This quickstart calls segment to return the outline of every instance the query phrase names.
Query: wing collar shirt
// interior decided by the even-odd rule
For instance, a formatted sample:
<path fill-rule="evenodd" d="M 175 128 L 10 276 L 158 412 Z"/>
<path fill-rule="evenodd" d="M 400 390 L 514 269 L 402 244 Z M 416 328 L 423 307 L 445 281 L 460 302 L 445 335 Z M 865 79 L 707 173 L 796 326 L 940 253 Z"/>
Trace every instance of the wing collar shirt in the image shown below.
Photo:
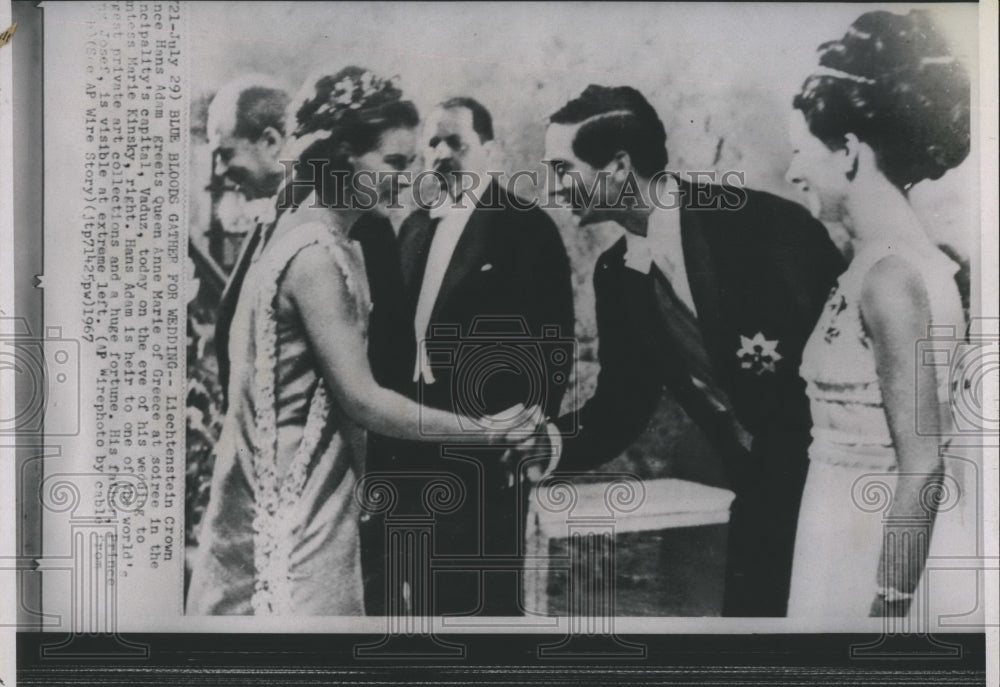
<path fill-rule="evenodd" d="M 670 283 L 678 297 L 697 318 L 697 313 L 687 274 L 683 250 L 680 210 L 676 207 L 666 208 L 657 207 L 650 213 L 646 237 L 626 232 L 626 253 L 624 259 L 626 268 L 648 275 L 655 264 Z M 546 474 L 550 474 L 556 467 L 562 451 L 562 437 L 555 425 L 550 423 L 547 429 L 552 452 Z M 677 197 L 678 188 L 676 180 L 672 176 L 666 178 L 658 198 Z"/>
<path fill-rule="evenodd" d="M 428 252 L 427 261 L 418 299 L 414 323 L 414 330 L 418 346 L 418 352 L 414 370 L 413 381 L 417 382 L 423 379 L 424 383 L 431 384 L 435 381 L 429 362 L 426 350 L 425 340 L 432 313 L 439 294 L 444 277 L 461 236 L 485 189 L 485 184 L 481 182 L 462 196 L 461 201 L 451 200 L 430 210 L 430 218 L 438 221 Z"/>
<path fill-rule="evenodd" d="M 626 233 L 626 242 L 625 267 L 648 275 L 653 264 L 665 275 L 680 300 L 697 316 L 697 312 L 691 290 L 685 265 L 682 240 L 680 212 L 678 208 L 654 208 L 648 220 L 648 228 L 646 236 L 640 236 L 630 232 Z M 676 181 L 671 177 L 664 183 L 676 186 Z"/>

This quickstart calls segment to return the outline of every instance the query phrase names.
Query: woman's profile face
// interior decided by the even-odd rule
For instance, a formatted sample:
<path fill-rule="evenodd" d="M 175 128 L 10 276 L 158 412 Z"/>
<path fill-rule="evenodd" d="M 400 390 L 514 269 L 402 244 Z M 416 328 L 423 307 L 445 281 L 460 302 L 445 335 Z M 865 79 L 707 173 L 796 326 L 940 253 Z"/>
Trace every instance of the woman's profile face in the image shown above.
<path fill-rule="evenodd" d="M 789 130 L 789 136 L 793 149 L 791 161 L 785 179 L 804 194 L 806 205 L 817 219 L 837 222 L 842 218 L 844 201 L 850 184 L 844 172 L 845 153 L 841 151 L 832 151 L 809 130 L 804 114 L 798 109 L 792 111 Z"/>
<path fill-rule="evenodd" d="M 417 137 L 415 128 L 394 128 L 383 132 L 376 147 L 362 155 L 351 158 L 356 179 L 356 185 L 364 189 L 361 195 L 362 202 L 374 201 L 374 210 L 380 214 L 387 215 L 389 210 L 400 207 L 399 194 L 411 185 L 416 158 Z"/>

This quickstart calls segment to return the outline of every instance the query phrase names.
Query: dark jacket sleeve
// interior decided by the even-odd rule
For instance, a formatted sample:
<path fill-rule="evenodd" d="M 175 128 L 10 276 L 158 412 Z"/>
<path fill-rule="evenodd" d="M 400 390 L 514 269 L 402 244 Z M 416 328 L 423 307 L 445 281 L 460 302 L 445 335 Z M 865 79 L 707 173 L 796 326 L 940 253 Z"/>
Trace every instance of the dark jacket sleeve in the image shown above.
<path fill-rule="evenodd" d="M 544 411 L 549 418 L 558 414 L 567 385 L 575 354 L 574 326 L 575 322 L 570 263 L 563 242 L 553 221 L 542 210 L 536 210 L 531 224 L 531 235 L 525 246 L 519 281 L 524 285 L 522 293 L 523 302 L 522 311 L 528 314 L 528 323 L 532 336 L 540 340 L 545 380 Z"/>
<path fill-rule="evenodd" d="M 579 411 L 558 418 L 556 424 L 563 436 L 563 447 L 558 466 L 559 471 L 580 471 L 594 468 L 618 455 L 633 442 L 646 427 L 656 408 L 662 393 L 662 384 L 642 332 L 631 332 L 619 291 L 620 285 L 612 274 L 606 253 L 598 262 L 594 278 L 599 346 L 598 356 L 600 367 L 595 393 Z"/>
<path fill-rule="evenodd" d="M 827 228 L 804 208 L 796 203 L 764 194 L 768 197 L 769 213 L 766 221 L 773 233 L 769 246 L 774 255 L 770 263 L 779 273 L 796 300 L 797 315 L 804 319 L 804 324 L 810 332 L 836 280 L 846 267 L 844 257 L 830 238 Z"/>
<path fill-rule="evenodd" d="M 767 209 L 764 224 L 772 232 L 768 247 L 771 258 L 767 263 L 781 291 L 787 294 L 785 319 L 789 322 L 787 337 L 795 354 L 787 356 L 795 372 L 783 375 L 777 380 L 780 386 L 774 390 L 775 404 L 767 415 L 767 420 L 754 429 L 754 452 L 769 457 L 762 463 L 775 472 L 770 477 L 777 484 L 782 484 L 783 472 L 798 473 L 808 463 L 805 459 L 811 439 L 811 420 L 804 382 L 797 373 L 803 347 L 812 333 L 830 292 L 845 265 L 844 258 L 830 238 L 828 230 L 802 206 L 787 200 L 761 194 Z"/>

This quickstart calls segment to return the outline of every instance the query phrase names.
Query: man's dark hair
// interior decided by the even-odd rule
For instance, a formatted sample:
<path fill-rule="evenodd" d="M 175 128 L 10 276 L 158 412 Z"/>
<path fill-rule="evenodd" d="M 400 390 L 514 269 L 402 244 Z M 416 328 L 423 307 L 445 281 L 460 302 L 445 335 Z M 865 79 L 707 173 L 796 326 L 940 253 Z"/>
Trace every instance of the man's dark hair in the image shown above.
<path fill-rule="evenodd" d="M 640 92 L 628 86 L 614 87 L 589 85 L 578 98 L 570 101 L 550 117 L 551 124 L 575 125 L 583 123 L 573 140 L 573 151 L 577 157 L 595 167 L 602 167 L 611 161 L 618 152 L 623 151 L 628 153 L 637 172 L 647 179 L 666 168 L 668 160 L 665 129 L 655 110 Z"/>
<path fill-rule="evenodd" d="M 267 128 L 273 128 L 281 134 L 285 135 L 285 115 L 289 100 L 288 96 L 283 90 L 262 86 L 253 86 L 242 91 L 237 98 L 235 122 L 233 133 L 235 137 L 258 141 Z"/>
<path fill-rule="evenodd" d="M 491 114 L 480 102 L 470 97 L 452 97 L 440 103 L 439 107 L 448 110 L 462 108 L 469 110 L 472 116 L 472 128 L 478 135 L 481 143 L 485 143 L 494 139 L 494 132 Z"/>

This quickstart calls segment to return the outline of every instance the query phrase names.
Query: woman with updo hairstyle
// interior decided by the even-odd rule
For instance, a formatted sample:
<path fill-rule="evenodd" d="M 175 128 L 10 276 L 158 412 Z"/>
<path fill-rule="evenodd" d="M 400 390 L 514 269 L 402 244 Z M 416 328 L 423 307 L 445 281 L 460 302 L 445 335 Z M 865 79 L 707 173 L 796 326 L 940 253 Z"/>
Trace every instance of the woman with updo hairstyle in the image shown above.
<path fill-rule="evenodd" d="M 293 181 L 284 187 L 285 199 L 289 207 L 297 207 L 307 197 L 315 193 L 316 200 L 327 207 L 345 209 L 353 205 L 357 209 L 374 209 L 377 214 L 385 214 L 386 205 L 396 203 L 398 190 L 408 184 L 404 174 L 393 178 L 391 172 L 406 172 L 414 160 L 412 140 L 419 122 L 418 111 L 411 101 L 403 100 L 401 91 L 392 80 L 379 80 L 363 68 L 350 66 L 332 75 L 323 75 L 309 80 L 291 101 L 288 120 L 298 124 L 282 156 L 295 160 L 292 171 Z M 395 184 L 387 183 L 376 189 L 376 183 L 395 178 Z"/>
<path fill-rule="evenodd" d="M 946 581 L 935 575 L 932 591 L 924 581 L 927 556 L 955 554 L 975 534 L 972 494 L 966 493 L 958 460 L 943 458 L 942 446 L 951 429 L 948 368 L 931 364 L 919 354 L 918 343 L 937 331 L 965 332 L 963 308 L 955 277 L 959 267 L 932 242 L 907 199 L 914 184 L 939 178 L 967 158 L 970 144 L 970 79 L 924 10 L 902 15 L 877 10 L 858 17 L 843 38 L 819 46 L 819 64 L 794 99 L 790 133 L 794 151 L 787 178 L 805 193 L 815 216 L 844 226 L 851 238 L 853 259 L 834 289 L 803 354 L 801 375 L 806 382 L 813 422 L 809 470 L 799 516 L 788 614 L 823 620 L 907 615 L 916 608 L 967 612 Z"/>
<path fill-rule="evenodd" d="M 230 330 L 229 408 L 216 449 L 213 481 L 187 600 L 188 614 L 358 615 L 364 613 L 358 527 L 360 505 L 355 490 L 364 469 L 366 430 L 406 440 L 439 440 L 474 425 L 485 428 L 476 440 L 495 444 L 533 415 L 515 407 L 490 418 L 460 418 L 453 413 L 424 407 L 375 383 L 369 366 L 366 338 L 371 301 L 360 246 L 348 236 L 368 213 L 385 214 L 402 184 L 392 173 L 407 170 L 415 159 L 417 111 L 394 83 L 355 66 L 308 81 L 302 96 L 293 101 L 295 128 L 288 158 L 298 160 L 282 192 L 278 217 L 262 238 L 244 280 Z"/>

